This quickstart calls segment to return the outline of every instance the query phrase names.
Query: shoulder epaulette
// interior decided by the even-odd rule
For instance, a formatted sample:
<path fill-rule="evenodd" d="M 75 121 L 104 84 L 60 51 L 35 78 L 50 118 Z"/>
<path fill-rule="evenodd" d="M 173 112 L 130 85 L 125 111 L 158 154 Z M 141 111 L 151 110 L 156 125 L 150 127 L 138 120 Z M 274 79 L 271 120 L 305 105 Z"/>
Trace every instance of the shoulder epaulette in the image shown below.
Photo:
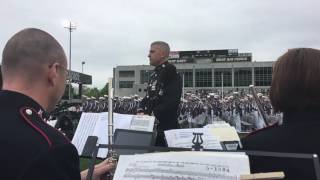
<path fill-rule="evenodd" d="M 43 120 L 39 115 L 35 109 L 28 107 L 23 107 L 19 110 L 21 117 L 22 115 L 23 121 L 24 119 L 27 123 L 29 125 L 39 133 L 47 142 L 50 148 L 52 146 L 52 142 L 49 138 L 47 134 L 39 127 L 35 124 L 33 119 Z"/>

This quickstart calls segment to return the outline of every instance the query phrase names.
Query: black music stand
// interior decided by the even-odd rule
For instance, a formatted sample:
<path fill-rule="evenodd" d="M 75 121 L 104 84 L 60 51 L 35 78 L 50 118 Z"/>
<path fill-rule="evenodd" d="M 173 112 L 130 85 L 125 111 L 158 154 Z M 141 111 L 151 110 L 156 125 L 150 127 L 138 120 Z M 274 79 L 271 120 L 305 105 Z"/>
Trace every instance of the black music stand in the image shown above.
<path fill-rule="evenodd" d="M 134 130 L 122 129 L 116 129 L 114 135 L 114 145 L 123 145 L 142 146 L 153 146 L 155 143 L 155 136 L 154 132 L 138 131 Z M 120 148 L 122 149 L 112 149 L 119 155 L 128 155 L 146 153 L 151 152 L 147 150 L 140 150 L 126 149 Z"/>
<path fill-rule="evenodd" d="M 243 151 L 249 156 L 251 169 L 253 172 L 251 173 L 265 172 L 282 171 L 288 179 L 313 179 L 320 180 L 320 168 L 319 159 L 318 155 L 314 154 L 289 153 L 257 151 Z M 269 165 L 272 164 L 272 166 Z"/>
<path fill-rule="evenodd" d="M 154 132 L 139 131 L 133 130 L 121 129 L 117 129 L 115 130 L 114 139 L 114 144 L 117 145 L 125 145 L 128 147 L 132 146 L 130 145 L 149 147 L 154 145 L 155 141 L 155 136 Z M 108 148 L 108 146 L 102 144 L 97 146 L 98 137 L 96 136 L 89 136 L 86 141 L 84 148 L 82 152 L 82 156 L 91 158 L 89 165 L 87 177 L 87 180 L 91 180 L 92 178 L 94 168 L 98 152 L 100 148 Z M 149 150 L 141 149 L 122 148 L 118 149 L 111 147 L 112 150 L 118 155 L 138 154 L 142 153 L 146 153 L 150 152 Z"/>

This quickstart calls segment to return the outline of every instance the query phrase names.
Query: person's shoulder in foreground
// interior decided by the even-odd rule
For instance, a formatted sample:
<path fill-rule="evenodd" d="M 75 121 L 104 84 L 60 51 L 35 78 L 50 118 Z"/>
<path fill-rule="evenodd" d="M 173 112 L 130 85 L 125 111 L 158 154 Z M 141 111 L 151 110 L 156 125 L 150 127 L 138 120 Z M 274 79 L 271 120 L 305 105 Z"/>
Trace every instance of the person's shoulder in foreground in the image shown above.
<path fill-rule="evenodd" d="M 319 129 L 320 125 L 320 54 L 319 50 L 308 48 L 299 48 L 289 50 L 276 61 L 273 70 L 272 82 L 270 92 L 270 98 L 272 106 L 275 112 L 279 112 L 283 113 L 283 122 L 281 125 L 264 129 L 245 138 L 242 141 L 244 149 L 249 150 L 256 150 L 289 153 L 297 153 L 320 154 L 320 144 L 317 139 L 320 135 Z M 281 170 L 285 171 L 287 179 L 315 179 L 314 172 L 313 161 L 302 160 L 298 158 L 284 159 L 286 158 L 271 158 L 266 156 L 264 157 L 251 157 L 250 162 L 252 171 L 257 172 L 277 170 Z"/>
<path fill-rule="evenodd" d="M 293 143 L 297 144 L 308 143 L 307 141 L 293 141 L 292 138 L 305 138 L 312 139 L 315 137 L 305 137 L 309 135 L 308 131 L 312 131 L 316 128 L 311 128 L 320 124 L 319 114 L 320 110 L 320 51 L 315 49 L 305 48 L 299 48 L 297 49 L 291 49 L 283 55 L 279 57 L 274 66 L 273 71 L 272 83 L 270 90 L 270 100 L 275 113 L 283 113 L 283 123 L 278 126 L 267 127 L 254 133 L 243 139 L 245 147 L 254 147 L 257 149 L 266 149 L 264 147 L 272 147 L 272 144 L 280 143 L 285 145 L 283 150 L 284 152 L 286 145 Z M 288 146 L 286 152 L 292 152 L 292 148 Z M 273 150 L 277 150 L 275 145 Z M 290 139 L 282 139 L 285 137 Z"/>
<path fill-rule="evenodd" d="M 9 39 L 4 48 L 2 55 L 2 61 L 1 70 L 3 81 L 3 86 L 0 92 L 0 116 L 2 124 L 0 127 L 0 142 L 2 147 L 0 151 L 1 169 L 0 179 L 80 179 L 79 160 L 78 154 L 75 148 L 65 136 L 45 122 L 45 113 L 52 111 L 64 92 L 67 75 L 67 60 L 64 52 L 60 44 L 49 34 L 39 29 L 29 28 L 18 32 Z"/>
<path fill-rule="evenodd" d="M 51 177 L 57 178 L 62 175 L 74 179 L 79 179 L 79 163 L 77 151 L 67 138 L 57 130 L 47 124 L 42 114 L 44 111 L 34 100 L 20 93 L 12 91 L 2 90 L 0 93 L 0 112 L 2 121 L 2 125 L 0 128 L 0 141 L 2 145 L 0 157 L 2 161 L 6 161 L 1 169 L 4 170 L 1 174 L 2 179 L 24 179 L 28 178 L 35 179 L 43 178 L 47 179 Z"/>

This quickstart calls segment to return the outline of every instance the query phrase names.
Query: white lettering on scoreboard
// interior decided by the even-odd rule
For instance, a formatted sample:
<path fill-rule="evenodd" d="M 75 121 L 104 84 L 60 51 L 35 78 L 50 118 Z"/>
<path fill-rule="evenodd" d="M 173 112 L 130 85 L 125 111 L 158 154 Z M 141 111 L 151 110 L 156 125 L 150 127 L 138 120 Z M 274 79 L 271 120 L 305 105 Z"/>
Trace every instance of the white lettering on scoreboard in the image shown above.
<path fill-rule="evenodd" d="M 170 59 L 179 59 L 180 58 L 179 53 L 178 51 L 172 51 L 171 53 L 170 51 L 169 58 Z"/>

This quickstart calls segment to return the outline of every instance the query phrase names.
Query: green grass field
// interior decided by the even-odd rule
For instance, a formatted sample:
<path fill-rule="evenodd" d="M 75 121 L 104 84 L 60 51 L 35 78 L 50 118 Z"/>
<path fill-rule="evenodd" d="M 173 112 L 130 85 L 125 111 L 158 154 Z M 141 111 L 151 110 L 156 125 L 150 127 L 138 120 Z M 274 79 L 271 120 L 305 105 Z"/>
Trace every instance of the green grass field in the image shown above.
<path fill-rule="evenodd" d="M 90 159 L 86 158 L 80 158 L 80 169 L 81 171 L 87 169 L 89 165 Z M 96 160 L 96 164 L 100 163 L 101 162 L 103 161 L 98 159 Z"/>

